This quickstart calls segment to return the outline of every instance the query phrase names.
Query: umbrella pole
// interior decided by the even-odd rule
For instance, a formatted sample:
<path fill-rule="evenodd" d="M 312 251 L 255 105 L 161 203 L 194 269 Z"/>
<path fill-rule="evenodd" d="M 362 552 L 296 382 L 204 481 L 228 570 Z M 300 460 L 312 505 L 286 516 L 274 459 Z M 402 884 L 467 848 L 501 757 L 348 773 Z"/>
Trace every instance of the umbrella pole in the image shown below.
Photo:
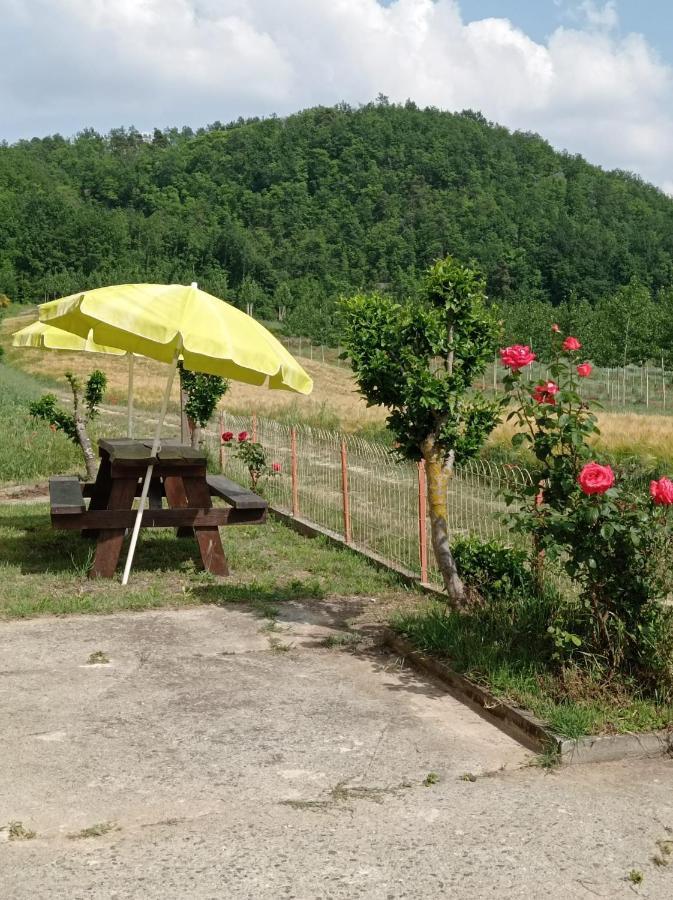
<path fill-rule="evenodd" d="M 121 584 L 125 586 L 128 582 L 134 556 L 145 505 L 149 491 L 154 465 L 150 462 L 145 475 L 136 517 L 133 529 Z M 166 385 L 159 417 L 151 450 L 151 457 L 155 458 L 159 451 L 161 432 L 166 413 L 173 381 L 182 345 L 181 338 L 176 348 Z"/>
<path fill-rule="evenodd" d="M 134 353 L 128 353 L 128 388 L 127 411 L 128 415 L 127 430 L 127 436 L 131 439 L 133 436 L 133 396 L 134 386 L 133 382 L 134 376 Z"/>

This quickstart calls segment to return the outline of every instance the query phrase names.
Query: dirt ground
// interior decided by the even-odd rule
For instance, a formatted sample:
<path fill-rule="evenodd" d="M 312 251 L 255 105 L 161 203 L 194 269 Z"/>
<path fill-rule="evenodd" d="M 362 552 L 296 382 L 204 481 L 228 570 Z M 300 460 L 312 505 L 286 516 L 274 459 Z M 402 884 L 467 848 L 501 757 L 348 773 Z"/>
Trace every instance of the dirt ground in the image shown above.
<path fill-rule="evenodd" d="M 551 773 L 535 765 L 531 754 L 429 680 L 372 647 L 338 645 L 348 608 L 285 604 L 278 623 L 269 625 L 244 608 L 207 608 L 11 621 L 0 625 L 0 826 L 0 881 L 6 898 L 148 898 L 374 898 L 511 898 L 670 897 L 672 893 L 673 761 L 661 759 L 573 767 Z"/>

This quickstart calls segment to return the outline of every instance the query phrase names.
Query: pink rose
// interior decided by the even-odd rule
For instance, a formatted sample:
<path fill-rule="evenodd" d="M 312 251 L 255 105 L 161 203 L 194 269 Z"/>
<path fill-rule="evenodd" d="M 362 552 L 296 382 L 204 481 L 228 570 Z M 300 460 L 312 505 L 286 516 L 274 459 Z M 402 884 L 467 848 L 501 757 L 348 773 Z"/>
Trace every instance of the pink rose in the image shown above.
<path fill-rule="evenodd" d="M 533 398 L 539 403 L 546 403 L 554 405 L 556 403 L 554 395 L 559 392 L 559 388 L 557 384 L 552 381 L 547 382 L 536 386 L 533 393 Z"/>
<path fill-rule="evenodd" d="M 233 432 L 229 431 L 223 431 L 221 435 L 221 438 L 222 442 L 226 443 L 230 442 L 233 438 L 234 436 Z"/>
<path fill-rule="evenodd" d="M 563 342 L 562 346 L 563 350 L 567 352 L 571 352 L 579 350 L 582 346 L 579 340 L 572 336 L 568 336 Z"/>
<path fill-rule="evenodd" d="M 273 472 L 276 473 L 280 473 L 281 471 L 281 463 L 279 462 L 273 462 L 272 467 Z"/>
<path fill-rule="evenodd" d="M 531 364 L 537 357 L 528 346 L 520 345 L 514 345 L 500 350 L 500 357 L 503 365 L 515 371 L 517 371 Z"/>
<path fill-rule="evenodd" d="M 561 330 L 558 324 L 555 323 L 551 325 L 551 331 L 554 333 L 560 333 Z"/>
<path fill-rule="evenodd" d="M 595 462 L 590 462 L 583 467 L 578 477 L 578 482 L 583 492 L 588 495 L 599 494 L 603 494 L 613 486 L 615 481 L 614 473 L 609 465 L 601 465 Z"/>
<path fill-rule="evenodd" d="M 243 431 L 238 434 L 238 438 L 237 438 L 239 442 L 244 442 L 248 440 L 249 435 L 247 431 Z"/>
<path fill-rule="evenodd" d="M 590 376 L 592 371 L 592 367 L 590 363 L 586 362 L 577 366 L 577 372 L 580 377 L 584 378 Z"/>
<path fill-rule="evenodd" d="M 673 483 L 668 477 L 662 477 L 657 481 L 653 479 L 650 483 L 650 494 L 655 504 L 664 505 L 669 505 L 673 504 Z"/>

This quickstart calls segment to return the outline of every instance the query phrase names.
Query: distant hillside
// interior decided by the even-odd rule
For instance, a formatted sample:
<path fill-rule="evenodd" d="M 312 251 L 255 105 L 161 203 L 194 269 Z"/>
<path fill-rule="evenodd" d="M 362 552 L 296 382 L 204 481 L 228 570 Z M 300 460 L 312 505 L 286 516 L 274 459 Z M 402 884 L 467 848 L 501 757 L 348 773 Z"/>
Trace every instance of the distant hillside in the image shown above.
<path fill-rule="evenodd" d="M 205 287 L 242 305 L 253 302 L 255 315 L 270 315 L 285 306 L 292 329 L 324 337 L 329 331 L 333 301 L 341 292 L 378 286 L 399 294 L 412 289 L 419 273 L 432 259 L 449 252 L 464 260 L 476 259 L 487 276 L 490 296 L 503 303 L 584 300 L 592 305 L 635 279 L 654 296 L 673 283 L 673 202 L 657 189 L 626 173 L 606 172 L 577 157 L 555 151 L 540 137 L 493 126 L 477 113 L 454 114 L 381 101 L 361 108 L 314 108 L 289 117 L 215 124 L 197 132 L 175 129 L 145 137 L 134 130 L 118 129 L 103 137 L 90 130 L 69 141 L 57 136 L 0 147 L 0 292 L 18 300 L 33 301 L 103 283 L 134 280 L 198 281 Z"/>

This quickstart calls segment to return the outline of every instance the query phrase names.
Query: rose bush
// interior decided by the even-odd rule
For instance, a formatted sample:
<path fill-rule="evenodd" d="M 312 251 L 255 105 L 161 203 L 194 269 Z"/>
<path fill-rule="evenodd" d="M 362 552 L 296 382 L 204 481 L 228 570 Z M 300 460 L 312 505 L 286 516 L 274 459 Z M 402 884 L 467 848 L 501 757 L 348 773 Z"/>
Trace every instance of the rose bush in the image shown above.
<path fill-rule="evenodd" d="M 262 493 L 262 488 L 266 480 L 281 473 L 281 464 L 276 462 L 268 464 L 266 450 L 260 442 L 249 440 L 249 433 L 245 431 L 238 432 L 236 444 L 233 440 L 235 434 L 230 431 L 223 431 L 221 437 L 224 445 L 233 448 L 233 456 L 242 461 L 247 469 L 252 490 Z"/>
<path fill-rule="evenodd" d="M 580 600 L 567 621 L 549 623 L 550 633 L 568 655 L 595 663 L 673 695 L 673 612 L 661 602 L 669 590 L 668 560 L 673 549 L 672 531 L 668 511 L 673 504 L 673 482 L 665 477 L 651 483 L 649 496 L 642 486 L 630 483 L 597 457 L 593 439 L 599 434 L 596 416 L 578 394 L 579 378 L 589 377 L 591 369 L 587 362 L 577 367 L 572 356 L 582 345 L 576 337 L 562 337 L 552 328 L 552 361 L 549 371 L 552 381 L 531 388 L 522 380 L 520 369 L 513 366 L 504 380 L 513 405 L 509 418 L 520 426 L 512 438 L 514 446 L 530 449 L 537 463 L 532 485 L 511 489 L 506 500 L 517 506 L 511 516 L 514 527 L 533 537 L 532 567 L 540 583 L 549 564 L 561 564 L 578 588 Z"/>

